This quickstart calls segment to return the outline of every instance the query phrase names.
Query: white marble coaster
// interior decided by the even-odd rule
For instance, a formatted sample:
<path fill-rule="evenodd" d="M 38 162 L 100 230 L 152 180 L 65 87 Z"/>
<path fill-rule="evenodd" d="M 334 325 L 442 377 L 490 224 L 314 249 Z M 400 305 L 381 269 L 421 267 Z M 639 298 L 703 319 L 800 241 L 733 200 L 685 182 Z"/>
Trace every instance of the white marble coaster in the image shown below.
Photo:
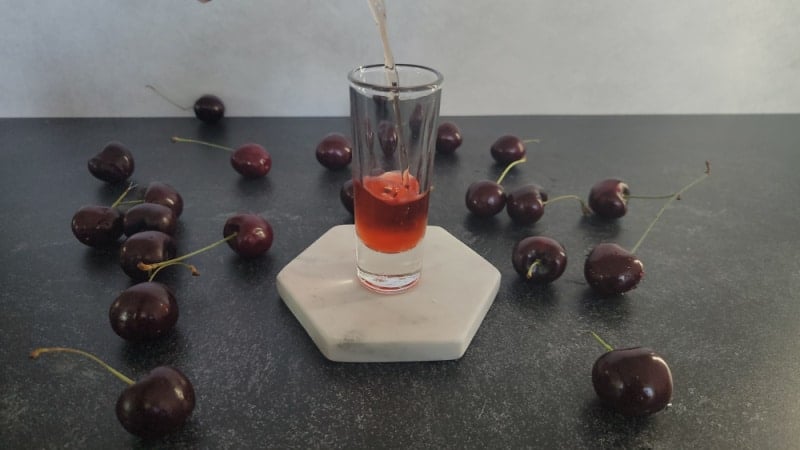
<path fill-rule="evenodd" d="M 323 354 L 330 360 L 345 362 L 384 362 L 450 360 L 461 358 L 498 293 L 501 275 L 495 267 L 441 227 L 429 226 L 426 232 L 422 276 L 416 286 L 402 293 L 388 295 L 374 293 L 361 285 L 355 276 L 355 251 L 356 239 L 353 225 L 341 225 L 332 228 L 283 268 L 276 278 L 279 294 Z"/>

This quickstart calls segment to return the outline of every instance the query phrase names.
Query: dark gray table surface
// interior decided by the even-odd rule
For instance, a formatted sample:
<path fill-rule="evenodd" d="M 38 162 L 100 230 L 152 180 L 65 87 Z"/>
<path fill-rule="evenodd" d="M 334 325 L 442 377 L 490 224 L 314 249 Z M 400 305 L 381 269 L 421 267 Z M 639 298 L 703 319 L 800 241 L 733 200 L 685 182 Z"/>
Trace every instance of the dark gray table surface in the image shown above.
<path fill-rule="evenodd" d="M 328 131 L 350 132 L 347 118 L 228 118 L 216 127 L 192 119 L 0 119 L 0 269 L 0 447 L 5 448 L 505 448 L 791 448 L 800 443 L 800 204 L 800 115 L 743 115 L 739 116 L 455 117 L 464 134 L 464 144 L 453 157 L 438 156 L 429 223 L 440 225 L 492 262 L 503 274 L 500 291 L 463 358 L 452 362 L 351 364 L 327 362 L 276 293 L 277 272 L 330 227 L 353 222 L 337 196 L 350 171 L 326 171 L 314 158 L 315 145 Z M 177 236 L 182 253 L 220 239 L 226 217 L 242 210 L 261 214 L 272 223 L 277 238 L 268 255 L 248 262 L 223 246 L 190 260 L 202 271 L 198 278 L 173 267 L 159 279 L 176 290 L 181 314 L 174 332 L 160 341 L 134 346 L 113 333 L 107 318 L 109 304 L 131 283 L 118 266 L 116 251 L 95 251 L 79 243 L 70 233 L 70 217 L 83 204 L 110 204 L 122 190 L 91 177 L 86 161 L 111 139 L 129 145 L 136 159 L 135 182 L 164 181 L 178 188 L 186 203 Z M 463 196 L 469 183 L 500 174 L 487 149 L 496 138 L 507 133 L 542 141 L 528 146 L 529 162 L 511 171 L 504 184 L 509 188 L 534 181 L 551 194 L 586 194 L 594 182 L 611 176 L 625 179 L 635 194 L 671 193 L 703 172 L 705 159 L 712 162 L 712 176 L 672 204 L 638 252 L 647 274 L 638 288 L 619 298 L 601 299 L 588 290 L 582 275 L 583 259 L 593 244 L 608 240 L 632 247 L 664 201 L 631 200 L 628 215 L 612 223 L 582 218 L 576 202 L 551 204 L 540 223 L 527 227 L 513 225 L 505 213 L 487 221 L 469 216 Z M 193 382 L 198 396 L 196 409 L 183 431 L 156 442 L 142 442 L 125 431 L 114 416 L 114 404 L 124 385 L 90 361 L 66 354 L 27 359 L 33 347 L 58 345 L 88 349 L 135 379 L 162 363 L 181 368 Z M 599 406 L 590 381 L 591 366 L 603 351 L 587 331 L 594 330 L 616 347 L 649 346 L 662 354 L 671 367 L 675 383 L 672 407 L 646 419 L 626 419 Z M 513 272 L 510 249 L 522 236 L 544 234 L 563 242 L 570 260 L 564 276 L 548 287 L 528 286 Z M 264 180 L 244 180 L 231 169 L 226 151 L 169 142 L 174 134 L 235 146 L 251 140 L 263 144 L 273 155 L 273 169 Z"/>

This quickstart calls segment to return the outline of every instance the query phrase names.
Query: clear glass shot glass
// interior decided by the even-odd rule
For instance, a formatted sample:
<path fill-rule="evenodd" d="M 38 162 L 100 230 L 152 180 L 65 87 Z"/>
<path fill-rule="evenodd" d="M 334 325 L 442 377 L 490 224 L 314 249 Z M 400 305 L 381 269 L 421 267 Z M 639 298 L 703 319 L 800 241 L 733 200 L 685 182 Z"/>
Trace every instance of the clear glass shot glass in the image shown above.
<path fill-rule="evenodd" d="M 366 287 L 379 293 L 395 293 L 403 291 L 417 284 L 422 270 L 423 242 L 426 231 L 434 165 L 435 143 L 443 76 L 436 70 L 421 66 L 402 64 L 396 65 L 397 81 L 383 64 L 358 67 L 349 73 L 353 150 L 352 175 L 353 179 L 355 228 L 357 237 L 356 266 L 358 279 Z"/>

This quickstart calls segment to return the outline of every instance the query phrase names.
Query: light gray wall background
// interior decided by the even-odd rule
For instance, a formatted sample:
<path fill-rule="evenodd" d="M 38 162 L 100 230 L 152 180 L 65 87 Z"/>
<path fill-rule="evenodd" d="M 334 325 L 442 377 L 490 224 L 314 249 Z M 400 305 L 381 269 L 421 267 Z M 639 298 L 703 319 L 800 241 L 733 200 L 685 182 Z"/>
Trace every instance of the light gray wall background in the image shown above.
<path fill-rule="evenodd" d="M 444 115 L 702 113 L 800 112 L 800 0 L 503 0 L 497 1 L 387 0 L 390 37 L 397 60 L 433 66 L 445 74 L 442 109 Z M 152 83 L 179 102 L 189 105 L 202 93 L 215 93 L 226 102 L 229 116 L 331 116 L 348 114 L 346 74 L 353 66 L 382 61 L 381 45 L 366 0 L 214 0 L 205 4 L 191 0 L 0 0 L 0 117 L 63 116 L 183 116 L 190 114 L 175 108 L 144 87 Z"/>

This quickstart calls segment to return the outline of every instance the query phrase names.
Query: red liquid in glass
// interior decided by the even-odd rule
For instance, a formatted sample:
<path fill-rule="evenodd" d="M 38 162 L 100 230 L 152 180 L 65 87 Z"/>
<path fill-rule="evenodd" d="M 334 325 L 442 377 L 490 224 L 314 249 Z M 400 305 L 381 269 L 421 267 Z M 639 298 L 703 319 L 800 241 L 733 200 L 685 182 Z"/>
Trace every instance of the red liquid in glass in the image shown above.
<path fill-rule="evenodd" d="M 366 246 L 373 250 L 385 253 L 396 253 L 414 248 L 423 237 L 426 229 L 429 198 L 429 192 L 420 193 L 418 179 L 408 174 L 406 181 L 408 186 L 404 186 L 402 177 L 399 171 L 390 171 L 377 176 L 364 176 L 362 181 L 354 180 L 355 224 L 357 235 Z"/>

